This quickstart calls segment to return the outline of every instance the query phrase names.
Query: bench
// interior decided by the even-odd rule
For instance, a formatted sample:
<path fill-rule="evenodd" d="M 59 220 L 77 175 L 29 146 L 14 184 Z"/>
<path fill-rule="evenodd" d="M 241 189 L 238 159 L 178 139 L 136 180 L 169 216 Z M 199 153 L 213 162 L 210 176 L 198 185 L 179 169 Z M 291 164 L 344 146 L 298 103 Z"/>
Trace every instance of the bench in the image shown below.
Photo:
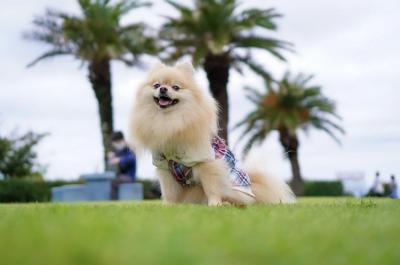
<path fill-rule="evenodd" d="M 119 185 L 118 200 L 143 200 L 143 184 L 141 183 L 125 183 Z"/>
<path fill-rule="evenodd" d="M 62 202 L 66 201 L 70 202 L 83 201 L 87 201 L 88 199 L 86 195 L 85 189 L 84 185 L 81 185 L 76 184 L 72 185 L 66 185 L 58 187 L 54 187 L 51 189 L 52 197 L 52 201 L 57 202 Z"/>
<path fill-rule="evenodd" d="M 57 202 L 91 201 L 101 201 L 110 200 L 111 190 L 111 182 L 115 177 L 115 172 L 103 172 L 105 173 L 88 174 L 82 175 L 80 178 L 84 180 L 85 184 L 66 185 L 52 188 L 52 201 Z M 119 185 L 119 195 L 118 200 L 143 200 L 143 185 L 140 183 L 124 183 Z"/>

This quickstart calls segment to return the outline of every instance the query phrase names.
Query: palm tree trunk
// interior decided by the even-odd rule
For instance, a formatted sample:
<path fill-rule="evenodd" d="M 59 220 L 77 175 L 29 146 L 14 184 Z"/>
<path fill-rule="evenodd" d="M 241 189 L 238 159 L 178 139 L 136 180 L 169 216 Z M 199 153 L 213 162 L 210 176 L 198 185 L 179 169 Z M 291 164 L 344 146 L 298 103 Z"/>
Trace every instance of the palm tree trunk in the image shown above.
<path fill-rule="evenodd" d="M 299 162 L 298 157 L 298 152 L 299 142 L 296 135 L 292 135 L 287 128 L 281 128 L 279 131 L 280 141 L 285 151 L 288 156 L 291 166 L 292 176 L 292 180 L 290 181 L 290 185 L 296 195 L 304 195 L 304 184 L 302 176 Z"/>
<path fill-rule="evenodd" d="M 209 82 L 209 88 L 213 96 L 217 101 L 219 105 L 220 110 L 219 117 L 219 129 L 220 127 L 219 136 L 224 139 L 228 145 L 228 134 L 229 112 L 229 104 L 227 88 L 229 78 L 230 60 L 229 54 L 225 53 L 216 55 L 214 54 L 208 54 L 205 58 L 204 62 L 203 67 L 207 75 L 207 78 Z"/>
<path fill-rule="evenodd" d="M 104 59 L 102 60 L 94 61 L 90 62 L 89 67 L 89 79 L 96 97 L 98 105 L 98 109 L 100 117 L 100 127 L 102 136 L 103 148 L 103 156 L 105 168 L 107 164 L 107 153 L 111 150 L 111 146 L 110 137 L 113 131 L 113 114 L 112 101 L 111 80 L 110 63 L 109 59 Z"/>
<path fill-rule="evenodd" d="M 297 149 L 296 151 L 289 153 L 288 156 L 291 164 L 292 174 L 293 176 L 291 181 L 290 184 L 293 190 L 296 195 L 303 195 L 304 193 L 304 184 L 303 180 L 301 176 L 300 167 L 298 159 Z"/>

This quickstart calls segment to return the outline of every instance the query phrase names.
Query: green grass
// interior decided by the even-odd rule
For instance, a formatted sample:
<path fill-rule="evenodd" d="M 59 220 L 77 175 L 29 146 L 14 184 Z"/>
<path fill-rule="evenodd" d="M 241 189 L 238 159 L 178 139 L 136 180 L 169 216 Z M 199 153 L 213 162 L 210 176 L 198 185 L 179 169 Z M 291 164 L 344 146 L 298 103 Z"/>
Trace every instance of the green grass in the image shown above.
<path fill-rule="evenodd" d="M 44 204 L 0 204 L 0 264 L 14 265 L 25 264 L 50 265 L 79 264 L 91 265 L 114 264 L 169 264 L 173 265 L 186 264 L 192 265 L 199 264 L 237 265 L 242 264 L 308 264 L 356 265 L 375 264 L 400 264 L 400 201 L 379 199 L 320 198 L 316 199 L 303 199 L 296 205 L 273 205 L 265 206 L 257 205 L 242 209 L 226 206 L 215 208 L 209 208 L 205 206 L 187 205 L 163 206 L 158 202 L 120 203 Z"/>

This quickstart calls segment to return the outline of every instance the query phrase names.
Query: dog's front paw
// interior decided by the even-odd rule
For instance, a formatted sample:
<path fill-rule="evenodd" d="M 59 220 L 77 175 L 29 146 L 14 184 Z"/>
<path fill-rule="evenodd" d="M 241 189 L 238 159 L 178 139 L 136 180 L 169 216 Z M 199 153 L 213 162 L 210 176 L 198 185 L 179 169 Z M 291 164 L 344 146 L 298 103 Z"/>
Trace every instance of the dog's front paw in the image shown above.
<path fill-rule="evenodd" d="M 209 199 L 208 202 L 208 206 L 222 206 L 223 204 L 222 200 L 220 199 Z"/>
<path fill-rule="evenodd" d="M 164 201 L 162 201 L 162 205 L 165 206 L 171 206 L 175 204 L 174 202 Z"/>

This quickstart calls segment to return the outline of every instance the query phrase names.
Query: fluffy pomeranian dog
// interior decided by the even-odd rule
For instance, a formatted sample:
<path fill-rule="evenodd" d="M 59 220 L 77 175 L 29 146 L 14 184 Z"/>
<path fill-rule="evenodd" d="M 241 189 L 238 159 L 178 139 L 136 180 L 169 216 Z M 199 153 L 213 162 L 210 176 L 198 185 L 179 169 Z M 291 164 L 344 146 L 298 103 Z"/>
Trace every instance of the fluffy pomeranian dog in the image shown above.
<path fill-rule="evenodd" d="M 290 189 L 283 180 L 271 178 L 259 170 L 242 170 L 233 154 L 227 147 L 222 139 L 218 137 L 218 108 L 215 100 L 197 85 L 194 75 L 194 67 L 189 63 L 185 62 L 171 66 L 167 66 L 161 63 L 155 65 L 139 88 L 136 95 L 131 113 L 129 129 L 129 140 L 135 150 L 149 150 L 153 157 L 153 163 L 156 167 L 160 183 L 163 200 L 168 203 L 205 203 L 211 206 L 215 206 L 227 203 L 238 205 L 244 205 L 256 202 L 267 203 L 288 203 L 296 201 Z"/>

